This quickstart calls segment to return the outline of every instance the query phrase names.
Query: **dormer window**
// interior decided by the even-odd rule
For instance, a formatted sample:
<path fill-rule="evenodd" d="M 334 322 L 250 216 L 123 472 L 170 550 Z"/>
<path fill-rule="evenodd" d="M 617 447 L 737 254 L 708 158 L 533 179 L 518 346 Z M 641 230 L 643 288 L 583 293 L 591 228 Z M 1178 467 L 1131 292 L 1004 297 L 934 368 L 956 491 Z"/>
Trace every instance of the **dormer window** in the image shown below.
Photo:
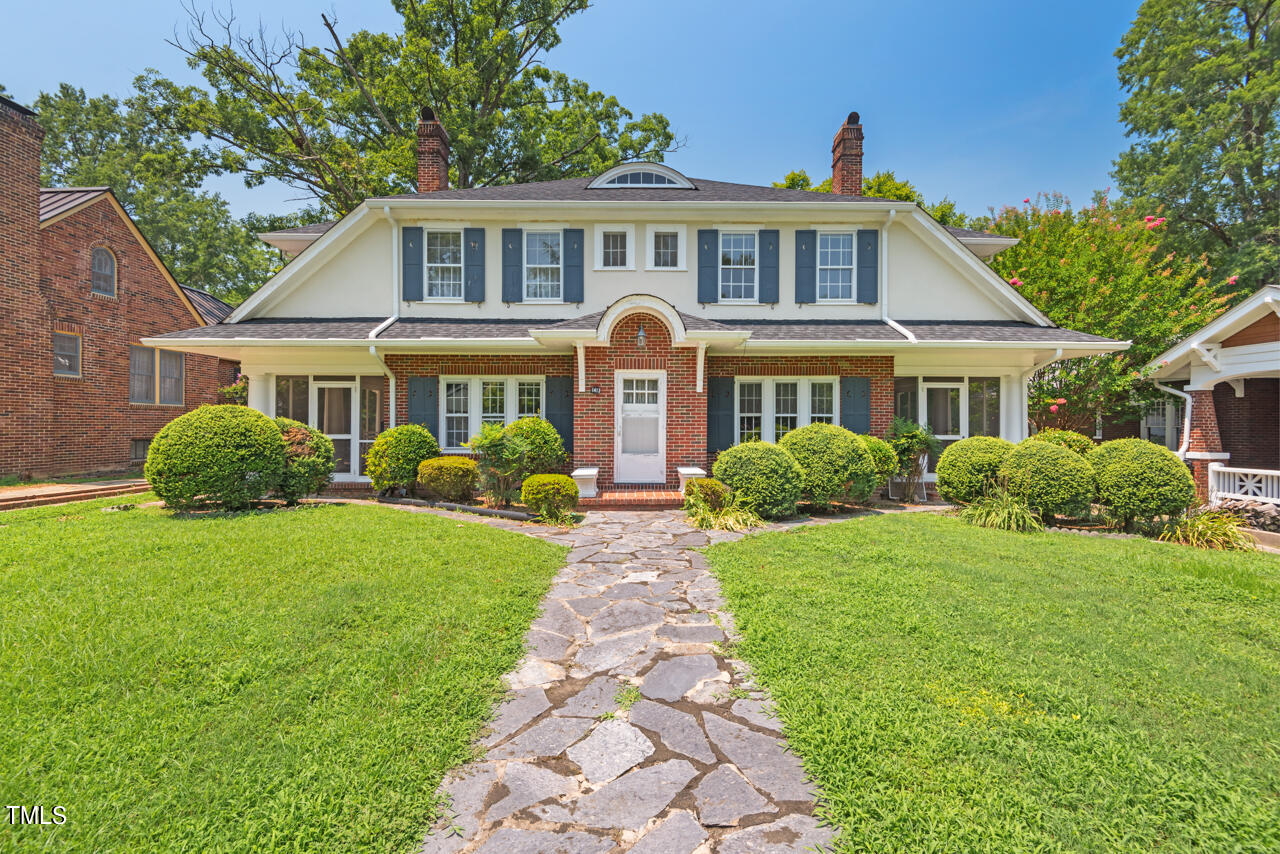
<path fill-rule="evenodd" d="M 675 185 L 676 182 L 666 176 L 651 170 L 635 170 L 615 176 L 605 183 L 610 186 L 635 185 Z"/>
<path fill-rule="evenodd" d="M 589 185 L 590 189 L 609 188 L 643 188 L 694 189 L 693 183 L 673 169 L 662 164 L 646 163 L 621 164 L 611 169 L 594 179 Z"/>

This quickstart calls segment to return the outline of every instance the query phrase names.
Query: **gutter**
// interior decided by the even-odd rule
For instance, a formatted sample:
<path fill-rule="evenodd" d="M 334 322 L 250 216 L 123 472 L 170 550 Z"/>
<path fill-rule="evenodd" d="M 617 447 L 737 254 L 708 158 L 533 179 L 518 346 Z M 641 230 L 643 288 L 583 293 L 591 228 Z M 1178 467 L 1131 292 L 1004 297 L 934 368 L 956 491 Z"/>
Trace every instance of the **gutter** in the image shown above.
<path fill-rule="evenodd" d="M 1184 409 L 1182 438 L 1177 452 L 1178 457 L 1185 460 L 1188 449 L 1191 429 L 1191 415 L 1193 399 L 1190 394 L 1159 382 L 1154 382 L 1155 387 L 1169 394 L 1182 398 L 1185 404 Z"/>

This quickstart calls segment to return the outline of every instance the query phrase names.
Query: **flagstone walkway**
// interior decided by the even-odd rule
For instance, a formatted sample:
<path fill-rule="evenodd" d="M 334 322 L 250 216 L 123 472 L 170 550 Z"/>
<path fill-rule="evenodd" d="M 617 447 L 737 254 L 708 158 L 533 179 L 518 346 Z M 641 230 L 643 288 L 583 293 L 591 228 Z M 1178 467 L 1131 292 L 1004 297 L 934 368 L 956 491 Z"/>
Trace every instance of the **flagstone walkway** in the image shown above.
<path fill-rule="evenodd" d="M 449 774 L 442 787 L 452 807 L 423 843 L 422 854 L 599 854 L 628 851 L 638 854 L 769 854 L 821 850 L 834 836 L 812 816 L 815 793 L 797 758 L 786 750 L 765 694 L 719 645 L 734 628 L 703 555 L 689 550 L 742 535 L 692 530 L 679 512 L 591 512 L 576 529 L 554 529 L 494 519 L 485 522 L 571 546 L 567 566 L 559 573 L 527 638 L 528 654 L 507 678 L 512 692 L 481 739 L 486 756 Z"/>

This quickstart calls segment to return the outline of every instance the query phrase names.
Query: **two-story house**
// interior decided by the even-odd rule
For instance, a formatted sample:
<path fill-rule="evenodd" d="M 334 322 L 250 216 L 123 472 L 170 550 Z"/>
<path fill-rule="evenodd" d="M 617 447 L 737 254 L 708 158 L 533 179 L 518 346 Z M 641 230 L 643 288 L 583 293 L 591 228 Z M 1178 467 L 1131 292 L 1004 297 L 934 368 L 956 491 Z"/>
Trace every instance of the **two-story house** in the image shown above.
<path fill-rule="evenodd" d="M 1056 327 L 983 261 L 1015 241 L 1001 236 L 944 228 L 916 205 L 862 196 L 863 131 L 855 112 L 837 132 L 832 150 L 835 193 L 826 194 L 690 178 L 665 165 L 629 162 L 594 177 L 459 190 L 447 188 L 449 135 L 426 109 L 418 128 L 419 193 L 370 199 L 340 220 L 262 236 L 296 258 L 221 324 L 155 337 L 152 344 L 238 360 L 249 379 L 250 406 L 306 421 L 334 437 L 341 479 L 360 480 L 362 455 L 381 428 L 408 421 L 427 425 L 447 451 L 460 452 L 482 424 L 541 413 L 560 430 L 578 468 L 597 468 L 600 489 L 677 485 L 679 467 L 706 467 L 719 451 L 739 441 L 775 439 L 808 422 L 837 422 L 857 432 L 883 434 L 896 414 L 929 424 L 944 442 L 979 433 L 1021 440 L 1026 434 L 1026 390 L 1029 373 L 1054 360 L 1113 351 L 1124 343 Z"/>

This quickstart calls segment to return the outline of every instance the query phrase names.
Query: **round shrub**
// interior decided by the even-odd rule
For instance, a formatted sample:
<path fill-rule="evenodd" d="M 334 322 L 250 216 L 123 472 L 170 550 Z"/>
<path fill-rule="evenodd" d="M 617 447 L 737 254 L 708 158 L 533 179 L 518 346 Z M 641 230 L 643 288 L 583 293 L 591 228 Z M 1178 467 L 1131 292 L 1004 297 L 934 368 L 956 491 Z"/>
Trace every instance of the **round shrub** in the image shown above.
<path fill-rule="evenodd" d="M 527 478 L 522 485 L 521 494 L 522 503 L 532 512 L 548 520 L 558 520 L 577 505 L 579 492 L 576 484 L 571 477 L 560 474 L 537 474 Z"/>
<path fill-rule="evenodd" d="M 999 468 L 1013 448 L 1013 444 L 1001 438 L 988 436 L 974 436 L 951 444 L 941 454 L 936 467 L 938 492 L 943 499 L 956 503 L 967 504 L 981 497 L 996 483 Z"/>
<path fill-rule="evenodd" d="M 733 446 L 720 453 L 713 467 L 714 476 L 726 485 L 759 515 L 765 518 L 783 518 L 794 515 L 803 489 L 803 472 L 793 456 L 783 448 L 765 442 L 753 441 Z"/>
<path fill-rule="evenodd" d="M 1034 510 L 1043 516 L 1081 516 L 1088 512 L 1095 490 L 1095 482 L 1092 468 L 1083 458 L 1061 445 L 1039 441 L 1024 441 L 1013 448 L 998 469 L 998 476 L 1010 493 L 1022 499 Z"/>
<path fill-rule="evenodd" d="M 896 452 L 889 443 L 878 437 L 867 435 L 858 436 L 870 454 L 877 479 L 877 486 L 884 486 L 897 471 L 899 462 Z"/>
<path fill-rule="evenodd" d="M 471 501 L 474 497 L 478 479 L 478 467 L 474 459 L 462 456 L 440 456 L 423 461 L 418 467 L 418 483 L 421 494 L 433 500 L 460 503 Z"/>
<path fill-rule="evenodd" d="M 855 434 L 841 426 L 823 423 L 815 423 L 787 432 L 778 443 L 779 447 L 790 453 L 802 469 L 803 490 L 813 504 L 822 507 L 830 506 L 833 500 L 843 496 L 850 491 L 850 486 L 856 484 L 854 491 L 860 493 L 874 482 L 875 472 L 871 455 Z"/>
<path fill-rule="evenodd" d="M 1078 432 L 1055 428 L 1048 428 L 1029 437 L 1030 440 L 1048 442 L 1066 447 L 1078 454 L 1084 456 L 1094 449 L 1095 445 L 1092 439 Z"/>
<path fill-rule="evenodd" d="M 713 478 L 693 478 L 686 482 L 683 493 L 687 497 L 697 493 L 712 511 L 722 510 L 726 506 L 729 496 L 729 489 L 725 484 Z"/>
<path fill-rule="evenodd" d="M 279 486 L 285 466 L 285 449 L 280 430 L 271 419 L 256 410 L 236 405 L 205 405 L 176 418 L 163 427 L 151 442 L 144 469 L 145 476 L 155 493 L 172 509 L 186 510 L 206 505 L 241 510 Z"/>
<path fill-rule="evenodd" d="M 514 444 L 523 460 L 521 468 L 524 473 L 546 473 L 554 471 L 564 463 L 567 457 L 562 439 L 558 432 L 550 422 L 540 417 L 532 416 L 518 419 L 505 428 L 504 435 L 508 442 Z"/>
<path fill-rule="evenodd" d="M 1150 519 L 1162 515 L 1178 516 L 1194 503 L 1196 498 L 1194 481 L 1186 465 L 1171 451 L 1164 447 L 1140 438 L 1128 438 L 1105 442 L 1090 452 L 1087 459 L 1097 478 L 1099 500 L 1130 530 L 1135 519 Z"/>
<path fill-rule="evenodd" d="M 406 424 L 381 432 L 372 444 L 366 457 L 366 471 L 377 491 L 384 492 L 393 488 L 412 488 L 417 480 L 419 467 L 423 461 L 440 455 L 439 444 L 427 428 L 417 424 Z"/>
<path fill-rule="evenodd" d="M 299 498 L 320 492 L 328 483 L 334 469 L 334 445 L 327 435 L 300 422 L 283 417 L 276 417 L 275 422 L 280 430 L 284 444 L 285 465 L 278 493 L 288 504 L 295 504 Z"/>

